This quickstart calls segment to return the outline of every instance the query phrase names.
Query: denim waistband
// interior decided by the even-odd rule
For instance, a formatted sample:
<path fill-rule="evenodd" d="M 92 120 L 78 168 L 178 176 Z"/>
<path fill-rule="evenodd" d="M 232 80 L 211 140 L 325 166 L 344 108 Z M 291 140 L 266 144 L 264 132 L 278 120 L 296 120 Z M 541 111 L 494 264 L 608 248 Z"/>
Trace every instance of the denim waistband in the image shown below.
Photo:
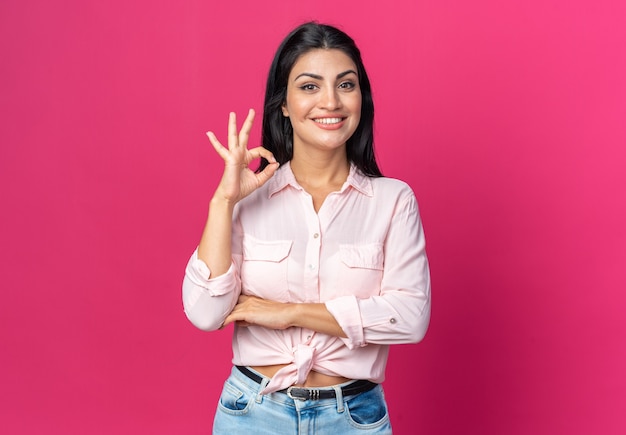
<path fill-rule="evenodd" d="M 277 391 L 277 393 L 282 393 L 287 394 L 291 399 L 306 400 L 315 400 L 336 398 L 339 389 L 342 397 L 348 397 L 369 391 L 379 385 L 367 380 L 357 380 L 339 386 L 323 387 L 316 388 L 312 387 L 290 387 L 286 389 Z M 242 366 L 235 366 L 239 371 L 248 378 L 260 385 L 263 381 L 264 377 L 249 368 Z"/>

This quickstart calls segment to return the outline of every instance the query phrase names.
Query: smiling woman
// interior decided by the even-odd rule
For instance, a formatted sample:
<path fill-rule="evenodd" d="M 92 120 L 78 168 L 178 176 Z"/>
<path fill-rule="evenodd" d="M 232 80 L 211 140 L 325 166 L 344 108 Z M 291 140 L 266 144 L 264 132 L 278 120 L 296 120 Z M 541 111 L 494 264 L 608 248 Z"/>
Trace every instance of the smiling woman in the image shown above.
<path fill-rule="evenodd" d="M 334 27 L 308 22 L 294 30 L 279 47 L 269 73 L 263 119 L 263 147 L 246 148 L 255 113 L 251 109 L 239 132 L 234 112 L 229 117 L 227 147 L 223 146 L 214 134 L 208 133 L 211 143 L 225 164 L 222 178 L 210 202 L 209 216 L 199 245 L 189 261 L 183 285 L 183 300 L 187 317 L 200 329 L 213 330 L 234 322 L 232 375 L 225 382 L 212 430 L 217 434 L 236 433 L 279 434 L 316 433 L 392 433 L 382 387 L 390 344 L 419 342 L 425 335 L 430 319 L 430 279 L 423 232 L 415 196 L 406 183 L 382 176 L 373 155 L 373 106 L 370 85 L 357 47 L 349 36 Z M 249 163 L 260 156 L 262 163 L 256 173 L 248 168 Z"/>
<path fill-rule="evenodd" d="M 361 93 L 358 84 L 358 77 L 354 63 L 347 55 L 340 50 L 317 49 L 302 55 L 294 65 L 289 77 L 286 100 L 282 108 L 283 115 L 290 118 L 293 129 L 294 156 L 301 152 L 310 160 L 316 161 L 316 147 L 322 152 L 333 149 L 338 158 L 345 161 L 345 145 L 356 129 L 360 121 L 361 103 Z M 325 159 L 327 155 L 323 154 L 320 158 Z"/>

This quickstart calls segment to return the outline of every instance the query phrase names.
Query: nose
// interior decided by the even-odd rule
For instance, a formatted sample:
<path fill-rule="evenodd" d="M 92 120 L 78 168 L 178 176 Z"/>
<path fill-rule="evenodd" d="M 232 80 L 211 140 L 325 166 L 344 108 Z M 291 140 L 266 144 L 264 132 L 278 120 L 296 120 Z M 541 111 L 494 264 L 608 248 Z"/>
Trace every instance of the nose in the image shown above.
<path fill-rule="evenodd" d="M 321 93 L 320 102 L 320 107 L 330 111 L 339 109 L 341 106 L 341 100 L 336 88 L 332 86 L 326 89 Z"/>

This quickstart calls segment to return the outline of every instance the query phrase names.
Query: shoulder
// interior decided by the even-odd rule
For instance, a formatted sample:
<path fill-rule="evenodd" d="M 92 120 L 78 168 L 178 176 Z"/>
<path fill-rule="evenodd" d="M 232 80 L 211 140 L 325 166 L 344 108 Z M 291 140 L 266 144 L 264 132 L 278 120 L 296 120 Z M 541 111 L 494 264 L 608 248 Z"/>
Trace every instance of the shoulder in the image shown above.
<path fill-rule="evenodd" d="M 414 198 L 415 196 L 413 191 L 409 184 L 401 180 L 387 177 L 372 177 L 371 180 L 374 196 L 381 197 L 379 196 L 389 197 L 389 196 L 400 199 Z"/>
<path fill-rule="evenodd" d="M 371 178 L 373 197 L 377 210 L 387 209 L 392 210 L 394 215 L 406 213 L 412 215 L 419 215 L 419 208 L 417 200 L 413 190 L 409 184 L 404 181 L 398 179 L 386 177 L 379 177 L 375 178 Z"/>

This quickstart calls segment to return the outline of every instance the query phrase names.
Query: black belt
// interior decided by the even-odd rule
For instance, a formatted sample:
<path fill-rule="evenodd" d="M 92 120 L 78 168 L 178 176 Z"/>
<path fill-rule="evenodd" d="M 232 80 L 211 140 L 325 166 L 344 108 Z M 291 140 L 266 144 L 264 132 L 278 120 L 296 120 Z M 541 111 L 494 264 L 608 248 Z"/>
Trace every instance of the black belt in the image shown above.
<path fill-rule="evenodd" d="M 291 399 L 308 400 L 314 400 L 334 398 L 336 397 L 336 393 L 335 389 L 325 389 L 292 387 L 286 389 L 280 390 L 277 392 L 287 394 Z M 369 391 L 379 385 L 367 380 L 357 380 L 350 384 L 341 388 L 342 396 L 345 397 L 350 396 Z M 242 366 L 235 366 L 239 371 L 247 377 L 260 385 L 263 379 L 263 378 L 246 367 Z"/>

